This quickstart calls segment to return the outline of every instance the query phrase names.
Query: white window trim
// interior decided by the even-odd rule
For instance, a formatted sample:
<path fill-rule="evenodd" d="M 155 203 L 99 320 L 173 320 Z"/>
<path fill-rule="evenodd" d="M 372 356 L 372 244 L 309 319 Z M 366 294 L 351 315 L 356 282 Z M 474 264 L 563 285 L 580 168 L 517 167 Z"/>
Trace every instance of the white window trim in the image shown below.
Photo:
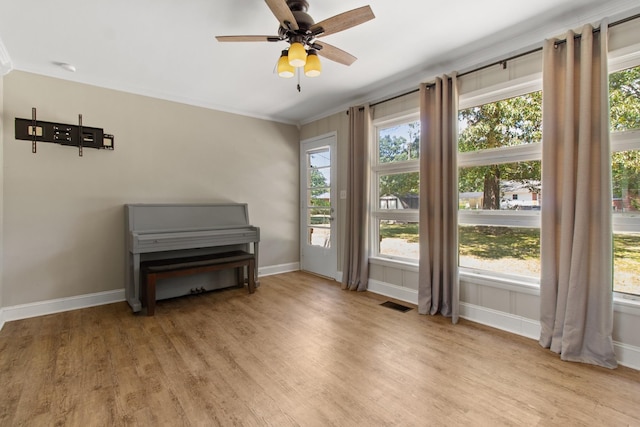
<path fill-rule="evenodd" d="M 541 72 L 460 95 L 458 110 L 462 110 L 515 97 L 542 90 L 542 76 Z M 542 147 L 540 142 L 520 145 L 480 150 L 476 152 L 466 152 L 458 154 L 458 167 L 469 167 L 484 166 L 488 164 L 499 164 L 530 161 L 542 161 Z M 540 228 L 540 211 L 506 211 L 458 210 L 458 225 L 507 226 L 533 228 Z M 460 277 L 468 280 L 477 281 L 480 277 L 484 281 L 488 280 L 518 287 L 539 287 L 540 278 L 514 275 L 495 271 L 459 266 Z"/>
<path fill-rule="evenodd" d="M 639 149 L 640 147 L 640 130 L 625 130 L 627 131 L 611 132 L 610 136 L 611 148 L 611 152 L 623 151 Z"/>
<path fill-rule="evenodd" d="M 400 113 L 374 120 L 372 124 L 373 132 L 371 156 L 371 199 L 369 208 L 371 245 L 369 259 L 385 260 L 407 265 L 418 265 L 418 259 L 408 258 L 379 253 L 379 247 L 376 242 L 380 242 L 379 225 L 379 220 L 399 220 L 409 222 L 419 222 L 419 211 L 415 209 L 380 209 L 379 202 L 379 190 L 378 185 L 380 176 L 392 174 L 419 172 L 419 160 L 411 160 L 400 162 L 378 163 L 379 153 L 378 130 L 421 120 L 418 111 Z"/>
<path fill-rule="evenodd" d="M 521 95 L 542 89 L 542 76 L 540 72 L 530 76 L 460 95 L 459 106 L 460 110 L 495 101 Z M 488 150 L 479 155 L 464 153 L 458 154 L 458 167 L 480 166 L 488 157 L 500 163 L 532 160 L 532 156 L 538 155 L 541 160 L 541 144 L 528 144 L 519 146 Z M 460 278 L 472 281 L 491 282 L 495 281 L 504 286 L 527 290 L 528 293 L 537 294 L 539 287 L 539 279 L 508 276 L 496 272 L 482 271 L 460 267 Z M 640 65 L 640 44 L 609 52 L 609 73 Z M 640 149 L 640 129 L 621 132 L 610 133 L 611 152 Z M 375 136 L 378 128 L 412 121 L 419 119 L 419 113 L 411 111 L 411 114 L 400 113 L 373 121 Z M 635 313 L 640 310 L 640 297 L 614 292 L 614 310 L 623 313 L 628 306 Z M 540 215 L 535 212 L 512 212 L 514 225 L 525 227 L 540 227 Z M 371 259 L 374 263 L 389 266 L 402 266 L 416 268 L 417 261 L 371 254 Z M 613 218 L 613 230 L 640 232 L 640 222 L 636 223 L 632 218 Z M 486 225 L 498 225 L 500 212 L 482 215 Z M 472 221 L 470 217 L 476 213 L 472 212 L 458 211 L 459 223 Z M 395 171 L 393 163 L 379 167 Z M 375 233 L 374 239 L 378 238 L 378 227 L 370 227 Z M 370 209 L 370 214 L 372 225 L 376 220 L 374 214 Z M 377 160 L 377 139 L 374 156 Z M 377 193 L 371 201 L 378 201 Z M 477 216 L 473 221 L 478 222 Z"/>
<path fill-rule="evenodd" d="M 534 228 L 540 228 L 541 221 L 539 211 L 520 211 L 498 210 L 488 212 L 479 210 L 458 210 L 459 225 L 505 226 L 521 227 Z"/>
<path fill-rule="evenodd" d="M 640 44 L 636 44 L 609 53 L 609 74 L 614 73 L 628 68 L 640 66 Z M 610 132 L 610 148 L 611 154 L 621 151 L 636 150 L 640 150 L 640 129 L 614 132 Z M 623 216 L 613 215 L 612 222 L 613 233 L 620 232 L 629 232 L 640 233 L 640 213 L 631 215 L 626 214 Z M 621 293 L 614 291 L 614 300 L 620 306 L 629 305 L 635 307 L 640 307 L 640 296 Z"/>
<path fill-rule="evenodd" d="M 409 161 L 395 162 L 383 163 L 372 166 L 379 175 L 395 174 L 398 173 L 403 173 L 409 170 L 414 171 L 419 170 L 419 160 L 407 160 Z M 376 152 L 376 157 L 378 154 Z"/>
<path fill-rule="evenodd" d="M 391 257 L 373 257 L 373 256 L 369 258 L 370 264 L 382 266 L 392 268 L 400 268 L 404 271 L 419 273 L 418 261 L 402 259 Z"/>
<path fill-rule="evenodd" d="M 609 73 L 612 73 L 640 65 L 640 44 L 636 44 L 612 51 L 608 52 L 608 63 Z"/>
<path fill-rule="evenodd" d="M 621 151 L 636 150 L 640 150 L 640 130 L 626 130 L 628 131 L 612 132 L 610 135 L 611 149 L 611 153 Z M 640 232 L 640 213 L 631 215 L 629 214 L 622 216 L 613 215 L 613 228 L 614 232 Z M 638 55 L 638 59 L 640 62 L 640 55 Z"/>
<path fill-rule="evenodd" d="M 534 73 L 527 76 L 511 80 L 463 94 L 459 95 L 459 110 L 463 110 L 469 108 L 510 98 L 533 92 L 542 90 L 542 73 Z"/>
<path fill-rule="evenodd" d="M 512 146 L 497 148 L 486 149 L 475 152 L 466 152 L 458 154 L 458 167 L 468 167 L 483 166 L 489 164 L 498 164 L 537 160 L 541 159 L 542 155 L 542 147 L 540 143 L 530 143 L 517 146 Z"/>

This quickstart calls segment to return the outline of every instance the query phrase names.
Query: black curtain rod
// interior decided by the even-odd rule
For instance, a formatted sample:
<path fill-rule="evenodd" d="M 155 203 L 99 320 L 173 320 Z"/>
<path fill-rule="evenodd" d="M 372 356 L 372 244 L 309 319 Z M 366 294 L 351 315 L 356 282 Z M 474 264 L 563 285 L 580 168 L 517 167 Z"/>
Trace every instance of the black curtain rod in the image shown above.
<path fill-rule="evenodd" d="M 498 61 L 496 61 L 486 65 L 478 67 L 474 69 L 458 74 L 457 77 L 462 77 L 467 75 L 473 73 L 492 67 L 496 65 L 502 65 L 503 69 L 507 69 L 507 62 L 511 61 L 542 50 L 542 46 L 535 48 L 525 52 L 515 55 L 509 57 Z"/>
<path fill-rule="evenodd" d="M 400 98 L 409 94 L 411 94 L 419 91 L 419 89 L 412 89 L 412 90 L 386 99 L 369 105 L 371 107 Z"/>
<path fill-rule="evenodd" d="M 637 14 L 632 16 L 616 21 L 612 23 L 608 24 L 608 28 L 610 28 L 630 21 L 636 19 L 640 18 L 640 14 Z M 566 43 L 566 39 L 562 39 L 555 42 L 556 45 L 560 45 Z M 593 33 L 595 34 L 600 32 L 602 28 L 598 27 L 593 29 Z M 574 36 L 574 40 L 580 39 L 581 38 L 581 34 L 577 34 Z"/>
<path fill-rule="evenodd" d="M 540 47 L 499 60 L 486 65 L 481 66 L 465 72 L 458 74 L 457 77 L 462 77 L 475 72 L 481 71 L 496 65 L 501 65 L 505 68 L 508 61 L 510 61 L 542 50 L 542 45 Z M 414 89 L 407 92 L 377 102 L 370 105 L 371 107 L 394 100 L 399 98 L 419 91 L 419 89 Z M 608 24 L 608 28 L 609 28 L 634 20 L 640 18 L 640 13 Z M 600 27 L 593 29 L 593 33 L 600 32 Z M 567 42 L 566 40 L 559 40 L 555 43 L 560 44 Z M 574 37 L 579 38 L 579 34 Z"/>

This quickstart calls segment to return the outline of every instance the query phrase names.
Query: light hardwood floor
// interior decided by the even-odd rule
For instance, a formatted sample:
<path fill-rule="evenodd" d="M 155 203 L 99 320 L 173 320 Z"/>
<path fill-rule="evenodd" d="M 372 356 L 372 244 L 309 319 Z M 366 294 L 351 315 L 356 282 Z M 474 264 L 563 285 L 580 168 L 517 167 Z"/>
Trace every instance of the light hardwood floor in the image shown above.
<path fill-rule="evenodd" d="M 620 366 L 616 371 L 563 361 L 531 340 L 462 320 L 454 327 L 447 318 L 418 315 L 415 309 L 402 313 L 379 305 L 387 299 L 373 294 L 342 291 L 337 283 L 303 273 L 295 272 L 262 278 L 256 294 L 248 295 L 244 289 L 233 289 L 158 302 L 155 318 L 132 314 L 125 302 L 7 323 L 0 333 L 0 425 L 69 426 L 168 425 L 378 426 L 481 425 L 640 425 L 640 372 Z"/>

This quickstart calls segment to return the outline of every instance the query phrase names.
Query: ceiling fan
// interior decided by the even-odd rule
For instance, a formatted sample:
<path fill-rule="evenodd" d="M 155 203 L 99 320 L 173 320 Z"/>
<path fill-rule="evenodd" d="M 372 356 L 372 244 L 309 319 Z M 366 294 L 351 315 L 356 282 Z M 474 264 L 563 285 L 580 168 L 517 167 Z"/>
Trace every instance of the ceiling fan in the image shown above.
<path fill-rule="evenodd" d="M 309 5 L 307 0 L 264 0 L 280 23 L 278 30 L 278 35 L 255 35 L 215 36 L 219 42 L 276 42 L 285 41 L 290 44 L 289 48 L 282 51 L 278 64 L 278 74 L 282 77 L 294 77 L 296 68 L 304 67 L 305 76 L 312 77 L 319 75 L 321 71 L 321 65 L 317 54 L 341 64 L 349 66 L 358 58 L 338 48 L 317 39 L 361 24 L 375 18 L 370 6 L 365 6 L 345 12 L 316 23 L 307 12 Z"/>

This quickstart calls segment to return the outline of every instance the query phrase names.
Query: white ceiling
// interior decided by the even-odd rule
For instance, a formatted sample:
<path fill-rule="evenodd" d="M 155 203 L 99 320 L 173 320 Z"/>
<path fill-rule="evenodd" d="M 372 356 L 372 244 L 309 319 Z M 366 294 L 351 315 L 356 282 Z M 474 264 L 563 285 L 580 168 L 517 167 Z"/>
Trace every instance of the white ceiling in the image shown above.
<path fill-rule="evenodd" d="M 3 0 L 0 4 L 0 66 L 5 74 L 11 68 L 124 91 L 293 124 L 305 123 L 363 101 L 373 102 L 409 90 L 441 73 L 459 71 L 538 45 L 546 38 L 606 16 L 616 19 L 638 12 L 638 0 L 464 0 L 435 2 L 423 0 L 310 0 L 309 14 L 318 22 L 339 13 L 369 4 L 376 16 L 373 21 L 321 39 L 356 56 L 358 60 L 350 67 L 323 60 L 323 74 L 316 78 L 301 77 L 302 92 L 297 93 L 295 79 L 281 79 L 273 72 L 284 43 L 218 43 L 214 35 L 277 35 L 278 22 L 263 0 Z M 77 70 L 74 74 L 56 65 L 62 62 L 73 64 Z"/>

